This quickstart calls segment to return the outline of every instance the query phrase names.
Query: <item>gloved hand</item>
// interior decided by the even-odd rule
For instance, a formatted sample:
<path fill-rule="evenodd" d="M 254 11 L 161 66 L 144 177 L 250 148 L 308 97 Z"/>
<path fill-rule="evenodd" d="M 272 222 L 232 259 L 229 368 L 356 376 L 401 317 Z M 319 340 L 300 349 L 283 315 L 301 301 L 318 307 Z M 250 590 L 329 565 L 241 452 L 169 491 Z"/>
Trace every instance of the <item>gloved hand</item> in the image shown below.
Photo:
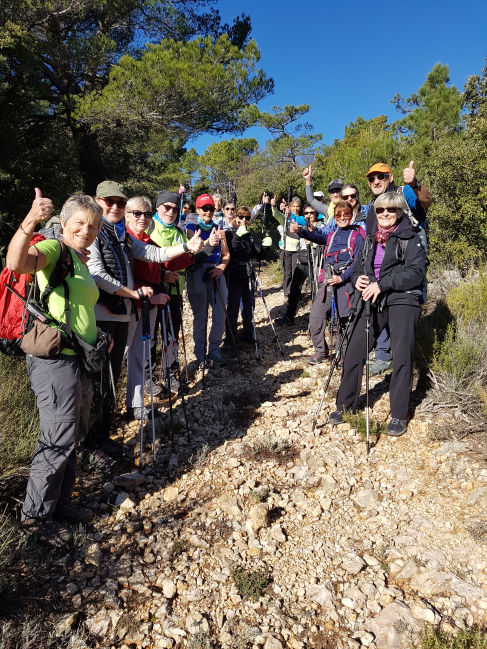
<path fill-rule="evenodd" d="M 262 246 L 265 247 L 271 247 L 272 245 L 272 239 L 270 236 L 266 236 L 262 241 Z"/>
<path fill-rule="evenodd" d="M 241 237 L 249 233 L 249 232 L 248 228 L 244 225 L 241 225 L 237 230 L 236 235 L 239 237 Z"/>

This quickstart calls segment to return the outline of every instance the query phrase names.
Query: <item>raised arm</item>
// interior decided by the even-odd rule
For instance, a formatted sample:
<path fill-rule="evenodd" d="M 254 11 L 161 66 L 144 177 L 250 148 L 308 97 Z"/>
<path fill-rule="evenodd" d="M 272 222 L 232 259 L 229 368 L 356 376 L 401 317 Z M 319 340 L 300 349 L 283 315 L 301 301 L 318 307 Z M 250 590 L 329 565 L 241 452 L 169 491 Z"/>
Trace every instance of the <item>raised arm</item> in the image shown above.
<path fill-rule="evenodd" d="M 8 269 L 16 273 L 24 274 L 22 273 L 32 274 L 35 269 L 39 271 L 44 269 L 46 265 L 46 258 L 43 252 L 37 250 L 30 244 L 36 225 L 42 221 L 50 217 L 53 209 L 51 200 L 47 198 L 43 198 L 40 189 L 35 188 L 35 197 L 31 209 L 19 227 L 11 241 L 8 249 L 6 261 Z"/>
<path fill-rule="evenodd" d="M 303 176 L 306 182 L 306 197 L 307 201 L 314 210 L 318 213 L 324 216 L 328 216 L 328 206 L 322 203 L 314 198 L 312 185 L 311 180 L 311 165 L 303 170 Z"/>

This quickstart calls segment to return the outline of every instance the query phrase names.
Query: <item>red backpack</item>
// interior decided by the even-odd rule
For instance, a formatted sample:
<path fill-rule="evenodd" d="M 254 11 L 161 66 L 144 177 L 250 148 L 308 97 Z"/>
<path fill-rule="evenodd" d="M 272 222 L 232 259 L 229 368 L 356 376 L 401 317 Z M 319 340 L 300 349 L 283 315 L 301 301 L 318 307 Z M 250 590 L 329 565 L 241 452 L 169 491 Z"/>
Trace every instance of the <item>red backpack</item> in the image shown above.
<path fill-rule="evenodd" d="M 0 352 L 9 355 L 23 355 L 20 345 L 26 329 L 29 317 L 32 316 L 25 307 L 24 300 L 30 300 L 33 287 L 31 275 L 14 273 L 6 267 L 0 272 Z M 49 285 L 43 293 L 41 301 L 42 303 L 51 291 L 58 286 L 68 273 L 72 271 L 72 258 L 66 246 L 61 243 L 61 253 L 58 261 L 50 276 Z M 34 234 L 31 240 L 31 246 L 46 239 L 42 234 Z"/>

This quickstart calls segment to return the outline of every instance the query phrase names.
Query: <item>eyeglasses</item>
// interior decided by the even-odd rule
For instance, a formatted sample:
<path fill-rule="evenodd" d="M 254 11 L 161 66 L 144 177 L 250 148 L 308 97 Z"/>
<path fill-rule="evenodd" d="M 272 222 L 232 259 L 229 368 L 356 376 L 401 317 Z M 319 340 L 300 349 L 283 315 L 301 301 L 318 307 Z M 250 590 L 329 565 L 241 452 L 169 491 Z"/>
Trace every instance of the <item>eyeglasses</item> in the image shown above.
<path fill-rule="evenodd" d="M 166 204 L 161 204 L 165 211 L 169 213 L 169 212 L 173 211 L 172 212 L 177 214 L 178 212 L 178 207 L 169 206 Z"/>
<path fill-rule="evenodd" d="M 353 193 L 355 194 L 346 195 L 342 195 L 343 200 L 354 199 L 358 198 L 357 197 L 357 193 Z"/>
<path fill-rule="evenodd" d="M 224 207 L 225 211 L 230 211 L 234 212 L 235 210 L 235 208 L 226 207 L 225 209 Z"/>
<path fill-rule="evenodd" d="M 389 179 L 390 175 L 391 174 L 385 173 L 380 173 L 376 174 L 372 174 L 367 177 L 368 182 L 371 183 L 375 182 L 376 179 L 381 181 Z"/>
<path fill-rule="evenodd" d="M 108 198 L 101 197 L 101 199 L 105 202 L 106 206 L 111 208 L 115 203 L 117 207 L 119 209 L 125 209 L 127 202 L 128 201 L 119 201 Z"/>
<path fill-rule="evenodd" d="M 304 216 L 307 216 L 316 215 L 316 212 L 314 211 L 307 211 L 309 212 L 304 212 Z"/>
<path fill-rule="evenodd" d="M 134 210 L 131 212 L 136 219 L 144 218 L 149 219 L 153 216 L 151 211 L 147 211 L 143 212 L 139 210 Z"/>
<path fill-rule="evenodd" d="M 381 215 L 386 211 L 392 214 L 396 214 L 399 210 L 400 208 L 392 206 L 388 206 L 390 207 L 379 207 L 375 209 L 377 215 Z"/>
<path fill-rule="evenodd" d="M 215 212 L 215 206 L 211 205 L 205 205 L 198 208 L 205 212 Z"/>
<path fill-rule="evenodd" d="M 334 215 L 335 220 L 351 219 L 352 218 L 352 214 L 351 214 L 347 211 L 343 212 L 339 212 Z"/>

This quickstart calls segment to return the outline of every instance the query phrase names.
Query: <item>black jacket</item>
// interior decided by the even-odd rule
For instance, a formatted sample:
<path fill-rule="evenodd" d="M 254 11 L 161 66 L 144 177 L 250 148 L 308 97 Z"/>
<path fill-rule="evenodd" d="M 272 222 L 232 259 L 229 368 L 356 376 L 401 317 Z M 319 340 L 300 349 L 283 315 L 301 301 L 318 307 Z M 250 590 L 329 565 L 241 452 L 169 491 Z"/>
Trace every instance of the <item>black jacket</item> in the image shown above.
<path fill-rule="evenodd" d="M 401 304 L 415 306 L 419 306 L 422 295 L 422 284 L 426 271 L 426 254 L 419 237 L 414 231 L 407 217 L 402 217 L 399 221 L 398 229 L 390 235 L 386 245 L 378 282 L 381 292 L 377 301 L 381 307 Z M 375 233 L 368 234 L 355 263 L 352 274 L 352 282 L 354 287 L 359 275 L 368 275 L 372 282 L 377 281 L 374 274 L 373 263 L 376 246 Z"/>
<path fill-rule="evenodd" d="M 262 247 L 259 252 L 256 247 L 251 234 L 249 233 L 241 237 L 237 236 L 235 226 L 230 229 L 225 231 L 226 240 L 230 253 L 230 261 L 225 272 L 227 279 L 233 282 L 242 283 L 248 282 L 247 265 L 252 259 L 263 260 L 266 256 L 269 249 Z"/>

